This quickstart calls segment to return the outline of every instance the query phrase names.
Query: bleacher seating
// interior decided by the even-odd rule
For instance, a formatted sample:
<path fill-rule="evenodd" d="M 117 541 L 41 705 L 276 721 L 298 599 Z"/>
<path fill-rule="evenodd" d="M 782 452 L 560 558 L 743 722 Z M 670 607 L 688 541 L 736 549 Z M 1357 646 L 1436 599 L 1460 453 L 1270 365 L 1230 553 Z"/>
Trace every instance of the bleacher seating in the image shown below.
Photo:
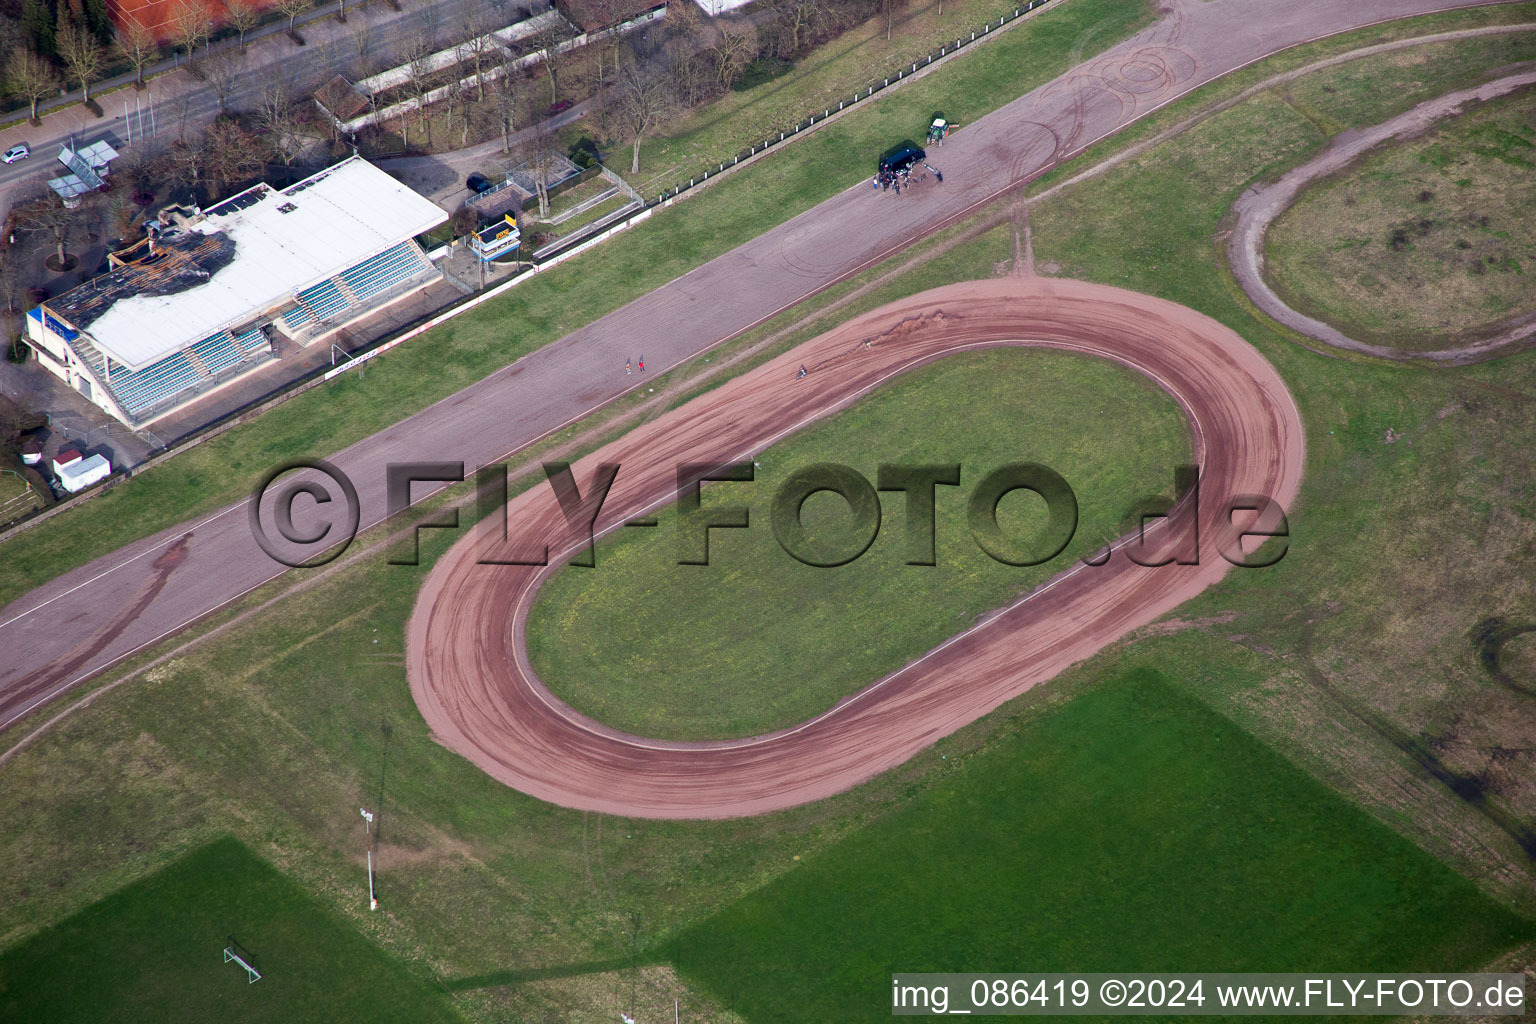
<path fill-rule="evenodd" d="M 244 360 L 245 355 L 234 343 L 233 338 L 227 330 L 192 345 L 190 349 L 205 366 L 209 374 L 213 375 Z"/>
<path fill-rule="evenodd" d="M 301 306 L 296 306 L 282 315 L 282 319 L 287 328 L 291 331 L 295 331 L 303 327 L 312 321 L 312 317 L 308 310 Z"/>
<path fill-rule="evenodd" d="M 148 409 L 199 380 L 203 376 L 182 351 L 172 355 L 136 372 L 113 363 L 110 386 L 120 402 L 131 415 Z"/>
<path fill-rule="evenodd" d="M 268 339 L 259 325 L 236 336 L 233 341 L 246 356 L 268 350 Z"/>
<path fill-rule="evenodd" d="M 344 271 L 339 275 L 359 300 L 365 300 L 386 290 L 396 284 L 414 277 L 424 269 L 423 262 L 414 243 L 407 240 Z"/>
<path fill-rule="evenodd" d="M 323 320 L 344 309 L 351 304 L 347 298 L 330 278 L 301 292 L 297 296 L 302 303 L 309 308 L 315 318 Z"/>

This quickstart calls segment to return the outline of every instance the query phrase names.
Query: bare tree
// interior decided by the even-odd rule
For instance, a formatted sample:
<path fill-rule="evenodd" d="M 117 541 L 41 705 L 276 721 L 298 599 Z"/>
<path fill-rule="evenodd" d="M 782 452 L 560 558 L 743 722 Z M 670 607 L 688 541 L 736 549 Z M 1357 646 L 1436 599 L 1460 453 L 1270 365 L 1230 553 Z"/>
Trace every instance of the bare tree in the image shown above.
<path fill-rule="evenodd" d="M 776 0 L 773 8 L 780 27 L 781 37 L 784 43 L 780 48 L 780 55 L 787 57 L 798 52 L 806 35 L 824 18 L 825 10 L 821 0 Z M 890 0 L 881 0 L 883 4 Z"/>
<path fill-rule="evenodd" d="M 158 55 L 158 49 L 152 32 L 135 21 L 117 32 L 117 46 L 134 70 L 136 75 L 135 86 L 138 90 L 144 88 L 144 73 L 146 68 L 154 62 Z"/>
<path fill-rule="evenodd" d="M 545 121 L 535 121 L 525 152 L 529 166 L 533 174 L 540 219 L 547 220 L 549 213 L 549 180 L 559 148 L 558 138 Z"/>
<path fill-rule="evenodd" d="M 291 166 L 300 149 L 298 119 L 285 83 L 280 79 L 270 83 L 261 93 L 255 115 L 255 120 L 261 139 L 265 141 L 272 153 L 286 166 Z"/>
<path fill-rule="evenodd" d="M 519 71 L 510 55 L 504 55 L 501 73 L 496 81 L 492 97 L 492 107 L 496 118 L 497 126 L 502 138 L 501 152 L 505 153 L 509 150 L 511 133 L 515 130 L 517 119 L 517 108 L 520 79 Z"/>
<path fill-rule="evenodd" d="M 22 246 L 16 245 L 0 250 L 0 312 L 13 313 L 18 311 L 17 300 L 20 285 L 26 269 L 27 261 L 23 259 L 24 253 Z"/>
<path fill-rule="evenodd" d="M 172 144 L 168 152 L 168 167 L 173 183 L 177 186 L 195 189 L 203 185 L 208 159 L 206 140 L 201 133 L 195 132 L 178 139 Z"/>
<path fill-rule="evenodd" d="M 11 89 L 29 100 L 32 120 L 37 121 L 37 106 L 40 99 L 56 94 L 60 84 L 58 74 L 46 59 L 27 49 L 19 48 L 12 51 L 6 63 L 5 78 Z"/>
<path fill-rule="evenodd" d="M 631 174 L 638 174 L 640 149 L 644 134 L 675 109 L 676 97 L 669 80 L 651 66 L 632 60 L 621 64 L 616 85 L 619 98 L 618 113 L 627 131 L 633 134 Z"/>
<path fill-rule="evenodd" d="M 719 39 L 709 48 L 715 64 L 716 79 L 722 89 L 729 89 L 757 53 L 758 48 L 755 33 L 750 22 L 722 25 Z"/>
<path fill-rule="evenodd" d="M 102 69 L 105 62 L 105 52 L 91 31 L 69 18 L 61 18 L 62 23 L 56 37 L 56 44 L 60 55 L 72 74 L 81 83 L 83 103 L 90 104 L 90 86 Z"/>
<path fill-rule="evenodd" d="M 558 75 L 563 64 L 564 56 L 559 44 L 564 41 L 565 36 L 560 27 L 561 22 L 553 20 L 527 37 L 527 44 L 541 55 L 541 62 L 550 84 L 550 105 L 552 106 L 558 101 Z"/>
<path fill-rule="evenodd" d="M 424 34 L 419 36 L 408 47 L 404 54 L 404 67 L 407 73 L 407 85 L 415 104 L 415 120 L 424 126 L 424 135 L 427 147 L 432 145 L 431 122 L 425 99 L 430 87 L 431 70 L 429 60 L 432 53 L 432 41 Z"/>
<path fill-rule="evenodd" d="M 238 31 L 240 49 L 245 50 L 247 32 L 259 24 L 262 10 L 251 0 L 221 0 L 225 9 L 227 23 Z"/>
<path fill-rule="evenodd" d="M 258 155 L 258 142 L 234 118 L 220 117 L 206 131 L 206 172 L 214 190 L 221 195 L 233 191 L 232 187 L 257 173 L 263 165 Z"/>
<path fill-rule="evenodd" d="M 224 49 L 209 55 L 202 63 L 201 70 L 205 80 L 214 93 L 221 114 L 227 113 L 233 92 L 239 80 L 239 57 L 237 51 Z"/>
<path fill-rule="evenodd" d="M 69 257 L 65 247 L 79 222 L 77 211 L 66 207 L 57 196 L 50 192 L 23 203 L 16 205 L 13 209 L 17 225 L 50 238 L 55 248 L 56 262 L 62 267 L 68 264 Z"/>
<path fill-rule="evenodd" d="M 360 23 L 348 36 L 355 58 L 353 65 L 355 77 L 359 79 L 368 77 L 372 69 L 371 57 L 375 48 L 373 35 L 369 23 Z"/>
<path fill-rule="evenodd" d="M 209 23 L 203 6 L 195 0 L 180 0 L 172 10 L 170 20 L 173 40 L 185 49 L 189 62 L 194 59 L 196 48 L 207 40 L 209 32 Z"/>
<path fill-rule="evenodd" d="M 465 11 L 462 28 L 466 38 L 457 48 L 456 55 L 461 63 L 467 63 L 472 67 L 476 82 L 476 102 L 485 102 L 485 71 L 492 65 L 502 48 L 489 34 L 492 24 L 491 12 L 481 0 L 471 0 Z"/>
<path fill-rule="evenodd" d="M 666 48 L 667 66 L 672 76 L 675 89 L 684 103 L 690 107 L 698 103 L 703 97 L 710 73 L 705 56 L 698 51 L 693 40 L 683 36 L 676 36 L 668 41 Z"/>
<path fill-rule="evenodd" d="M 288 18 L 288 31 L 290 35 L 295 33 L 295 25 L 296 17 L 311 7 L 311 0 L 277 0 L 275 7 L 279 12 Z"/>
<path fill-rule="evenodd" d="M 904 6 L 904 0 L 878 0 L 880 11 L 884 15 L 886 24 L 886 41 L 891 40 L 892 30 L 895 12 L 899 7 Z"/>

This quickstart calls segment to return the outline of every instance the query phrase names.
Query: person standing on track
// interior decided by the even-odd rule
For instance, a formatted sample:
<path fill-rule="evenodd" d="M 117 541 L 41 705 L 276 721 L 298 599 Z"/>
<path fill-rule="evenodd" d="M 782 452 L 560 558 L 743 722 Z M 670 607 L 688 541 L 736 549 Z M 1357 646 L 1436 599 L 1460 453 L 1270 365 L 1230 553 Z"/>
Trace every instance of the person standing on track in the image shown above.
<path fill-rule="evenodd" d="M 627 359 L 626 362 L 626 374 L 628 375 L 632 373 L 632 366 L 631 361 Z"/>

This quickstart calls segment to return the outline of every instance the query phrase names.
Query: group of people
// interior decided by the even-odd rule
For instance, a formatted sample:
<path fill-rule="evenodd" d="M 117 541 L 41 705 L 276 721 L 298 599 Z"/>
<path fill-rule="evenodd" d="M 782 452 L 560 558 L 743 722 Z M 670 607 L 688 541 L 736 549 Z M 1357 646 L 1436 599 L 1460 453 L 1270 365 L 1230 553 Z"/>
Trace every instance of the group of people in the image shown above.
<path fill-rule="evenodd" d="M 638 364 L 638 369 L 641 373 L 645 371 L 645 365 L 643 356 L 640 356 Z M 634 372 L 632 368 L 632 363 L 628 360 L 626 360 L 626 374 L 630 374 Z"/>
<path fill-rule="evenodd" d="M 907 165 L 898 170 L 888 166 L 882 166 L 873 180 L 873 187 L 882 190 L 894 189 L 898 196 L 903 186 L 910 187 L 910 181 L 912 169 L 911 165 Z M 943 179 L 942 173 L 925 161 L 921 164 L 926 170 L 932 173 L 937 181 L 942 183 Z"/>

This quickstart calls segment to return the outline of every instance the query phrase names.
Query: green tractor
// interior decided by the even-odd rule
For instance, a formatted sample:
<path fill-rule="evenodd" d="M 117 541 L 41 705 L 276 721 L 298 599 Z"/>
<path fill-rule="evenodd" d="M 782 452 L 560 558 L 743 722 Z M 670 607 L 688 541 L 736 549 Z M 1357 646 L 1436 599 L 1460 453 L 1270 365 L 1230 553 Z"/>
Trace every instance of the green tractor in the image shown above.
<path fill-rule="evenodd" d="M 931 121 L 927 134 L 926 144 L 930 146 L 941 146 L 950 133 L 958 127 L 955 123 L 948 121 L 941 112 L 935 112 Z"/>

